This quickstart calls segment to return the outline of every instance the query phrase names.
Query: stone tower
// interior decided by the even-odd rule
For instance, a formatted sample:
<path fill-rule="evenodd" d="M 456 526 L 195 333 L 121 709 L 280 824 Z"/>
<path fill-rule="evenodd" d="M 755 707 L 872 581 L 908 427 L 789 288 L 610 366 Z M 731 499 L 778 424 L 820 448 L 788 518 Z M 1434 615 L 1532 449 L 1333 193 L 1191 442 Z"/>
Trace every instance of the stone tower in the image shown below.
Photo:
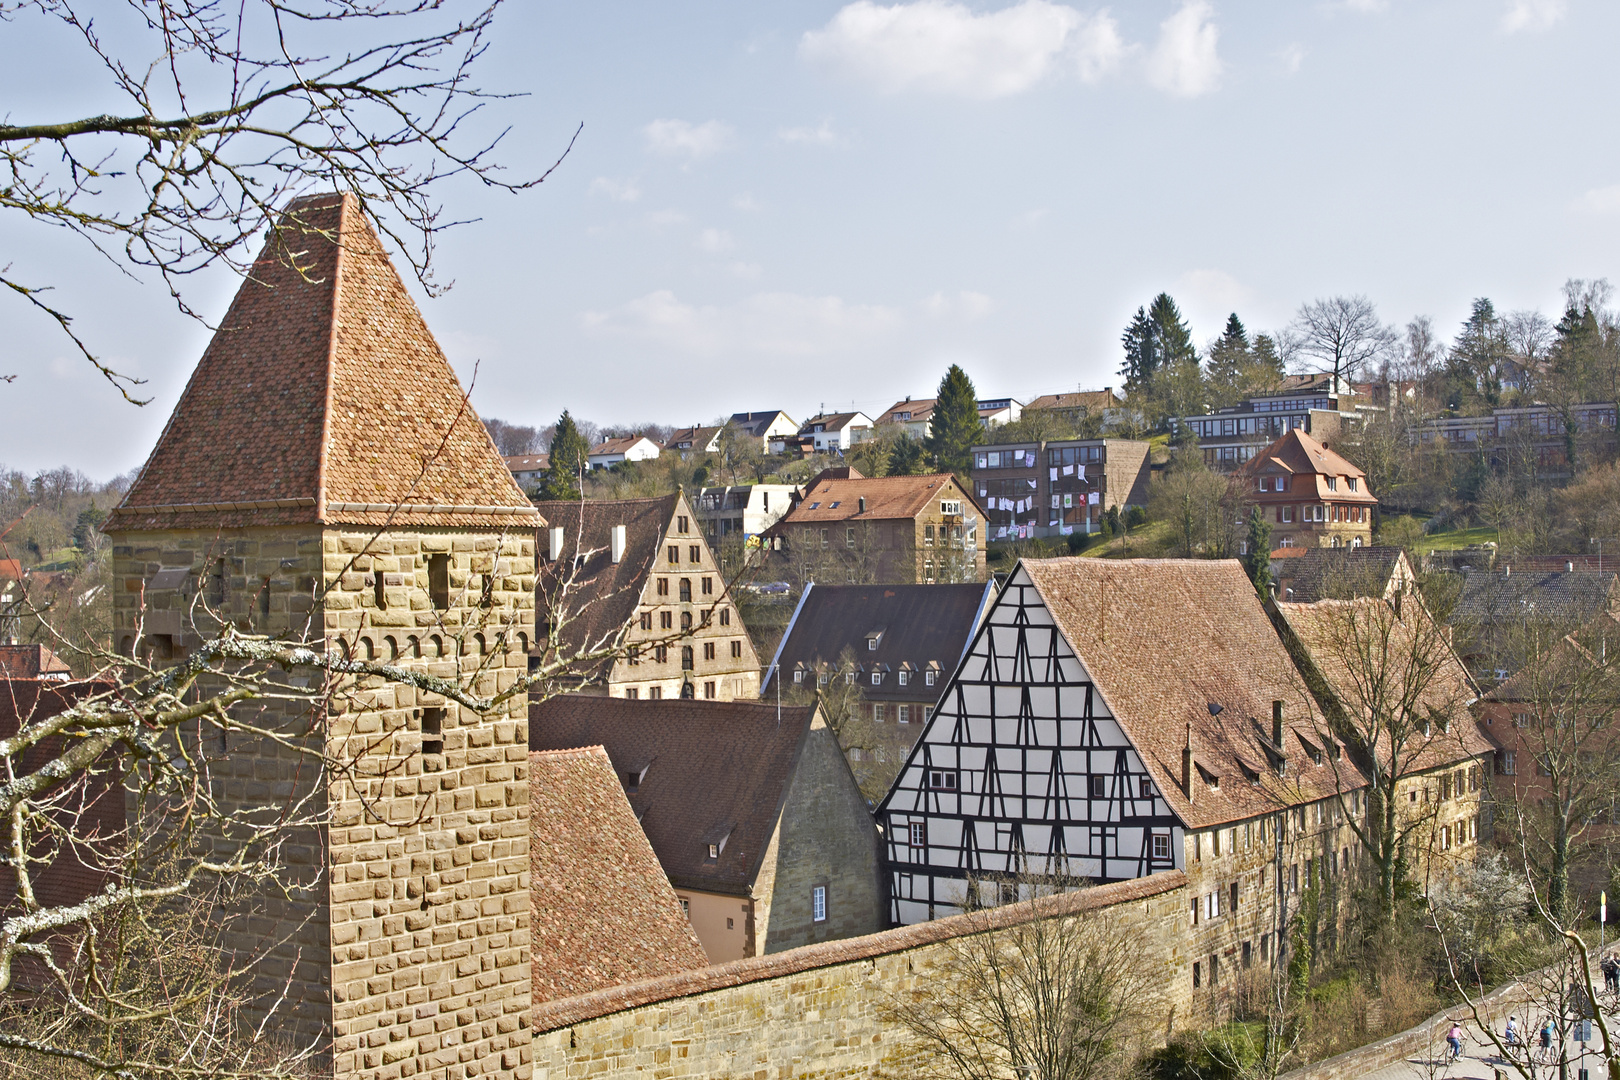
<path fill-rule="evenodd" d="M 107 528 L 114 544 L 115 644 L 127 654 L 177 660 L 228 621 L 244 631 L 458 679 L 473 695 L 487 698 L 523 675 L 532 632 L 535 538 L 541 517 L 516 486 L 374 233 L 351 196 L 300 199 L 289 207 L 202 357 L 155 448 Z M 332 760 L 355 763 L 353 775 L 319 771 L 296 745 L 229 732 L 213 749 L 216 795 L 239 813 L 277 814 L 305 799 L 314 813 L 283 845 L 292 894 L 255 893 L 238 941 L 262 995 L 286 994 L 273 1025 L 320 1052 L 335 1078 L 528 1076 L 530 1006 L 526 693 L 486 715 L 410 687 L 373 680 L 311 715 L 304 705 L 258 706 L 252 721 L 296 735 Z"/>

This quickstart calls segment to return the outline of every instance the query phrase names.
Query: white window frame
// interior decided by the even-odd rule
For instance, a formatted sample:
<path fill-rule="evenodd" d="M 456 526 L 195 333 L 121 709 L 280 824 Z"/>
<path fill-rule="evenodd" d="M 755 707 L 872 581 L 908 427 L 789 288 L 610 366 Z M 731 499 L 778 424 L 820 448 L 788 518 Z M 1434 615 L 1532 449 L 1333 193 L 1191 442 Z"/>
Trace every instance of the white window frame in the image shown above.
<path fill-rule="evenodd" d="M 827 921 L 828 914 L 827 907 L 827 885 L 815 885 L 811 891 L 812 921 L 818 923 Z"/>

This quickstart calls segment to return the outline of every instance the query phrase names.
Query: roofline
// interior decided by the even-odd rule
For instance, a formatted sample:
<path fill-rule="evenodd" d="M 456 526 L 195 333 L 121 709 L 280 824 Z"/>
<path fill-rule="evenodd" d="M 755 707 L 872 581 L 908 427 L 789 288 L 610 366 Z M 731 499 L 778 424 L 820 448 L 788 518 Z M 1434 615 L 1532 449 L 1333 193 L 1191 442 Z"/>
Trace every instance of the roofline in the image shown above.
<path fill-rule="evenodd" d="M 346 219 L 349 207 L 349 195 L 345 193 L 340 196 L 336 231 L 333 279 L 331 284 L 332 316 L 327 322 L 327 350 L 323 374 L 325 379 L 324 398 L 316 465 L 316 521 L 324 523 L 327 519 L 327 469 L 334 386 L 333 373 L 335 369 L 339 319 L 338 303 L 341 297 L 345 257 Z"/>
<path fill-rule="evenodd" d="M 762 695 L 770 684 L 771 679 L 777 674 L 779 662 L 783 651 L 810 592 L 815 587 L 812 580 L 804 589 L 787 626 L 784 631 L 761 686 Z M 778 685 L 778 707 L 779 703 L 780 688 Z"/>
<path fill-rule="evenodd" d="M 977 630 L 983 624 L 988 612 L 1000 594 L 995 585 L 994 575 L 990 575 L 985 584 L 984 594 L 975 615 L 973 626 L 975 633 L 967 636 L 958 664 L 965 660 Z"/>

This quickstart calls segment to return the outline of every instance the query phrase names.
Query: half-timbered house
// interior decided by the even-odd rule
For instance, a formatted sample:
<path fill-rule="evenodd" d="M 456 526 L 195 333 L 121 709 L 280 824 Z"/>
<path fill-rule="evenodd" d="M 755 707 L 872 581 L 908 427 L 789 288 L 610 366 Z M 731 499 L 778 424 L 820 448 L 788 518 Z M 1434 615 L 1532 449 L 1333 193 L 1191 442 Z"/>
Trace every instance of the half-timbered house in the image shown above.
<path fill-rule="evenodd" d="M 1289 897 L 1348 870 L 1355 855 L 1343 815 L 1361 812 L 1359 774 L 1340 767 L 1344 748 L 1323 736 L 1322 716 L 1242 569 L 1236 561 L 1025 559 L 1015 568 L 950 682 L 898 780 L 877 811 L 884 830 L 892 921 L 911 924 L 1013 899 L 1028 876 L 1109 882 L 1183 869 L 1194 885 L 1187 974 L 1198 987 L 1220 986 L 1226 973 L 1275 956 L 1276 935 L 1298 903 Z"/>

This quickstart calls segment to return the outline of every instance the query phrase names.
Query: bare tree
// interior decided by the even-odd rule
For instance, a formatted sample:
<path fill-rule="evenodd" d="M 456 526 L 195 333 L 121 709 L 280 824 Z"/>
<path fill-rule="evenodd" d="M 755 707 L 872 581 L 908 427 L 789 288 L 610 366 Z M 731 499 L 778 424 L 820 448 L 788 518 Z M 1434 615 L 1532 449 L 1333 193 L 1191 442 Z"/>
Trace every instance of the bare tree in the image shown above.
<path fill-rule="evenodd" d="M 1023 875 L 1008 879 L 971 881 L 968 890 L 989 905 L 1016 897 L 1016 904 L 983 908 L 961 916 L 971 927 L 943 944 L 944 956 L 932 973 L 889 1007 L 894 1018 L 909 1031 L 922 1059 L 919 1075 L 974 1080 L 1086 1080 L 1126 1076 L 1157 1015 L 1162 986 L 1152 953 L 1126 923 L 1127 916 L 1118 909 L 1086 910 L 1084 895 Z"/>
<path fill-rule="evenodd" d="M 276 259 L 300 266 L 299 229 L 269 229 L 296 195 L 339 190 L 354 193 L 368 219 L 405 255 L 422 286 L 436 293 L 431 260 L 439 232 L 458 222 L 444 217 L 436 196 L 445 181 L 461 176 L 512 192 L 539 184 L 545 175 L 506 179 L 492 153 L 504 134 L 476 135 L 472 115 L 500 95 L 479 87 L 474 72 L 488 43 L 498 2 L 436 4 L 419 0 L 259 0 L 228 8 L 207 0 L 137 0 L 120 8 L 91 10 L 79 0 L 4 0 L 0 18 L 72 42 L 78 56 L 102 71 L 111 100 L 102 113 L 76 118 L 0 122 L 0 164 L 5 170 L 0 212 L 62 229 L 130 276 L 157 275 L 182 312 L 200 318 L 189 298 L 188 280 L 209 267 L 222 264 L 245 276 L 253 263 L 255 238 L 268 230 Z M 0 267 L 0 285 L 58 324 L 84 357 L 130 401 L 141 381 L 112 368 L 74 331 L 68 306 L 45 300 L 51 285 Z"/>
<path fill-rule="evenodd" d="M 1443 800 L 1409 801 L 1407 788 L 1421 775 L 1461 763 L 1471 763 L 1470 791 L 1479 792 L 1482 779 L 1471 759 L 1484 752 L 1467 734 L 1474 721 L 1466 708 L 1478 694 L 1451 648 L 1444 629 L 1436 625 L 1415 595 L 1398 593 L 1393 598 L 1371 597 L 1278 605 L 1285 639 L 1311 692 L 1321 705 L 1327 726 L 1317 732 L 1322 756 L 1341 778 L 1338 788 L 1341 810 L 1376 876 L 1377 917 L 1386 925 L 1396 920 L 1398 890 L 1412 877 L 1418 856 L 1433 852 L 1436 819 Z M 1366 779 L 1366 805 L 1364 814 L 1350 801 Z M 1330 751 L 1341 741 L 1349 747 L 1349 758 Z"/>
<path fill-rule="evenodd" d="M 1363 365 L 1390 356 L 1397 339 L 1394 331 L 1382 324 L 1371 301 L 1364 294 L 1320 299 L 1302 305 L 1289 329 L 1295 355 L 1311 358 L 1334 375 L 1336 380 L 1350 381 Z"/>

